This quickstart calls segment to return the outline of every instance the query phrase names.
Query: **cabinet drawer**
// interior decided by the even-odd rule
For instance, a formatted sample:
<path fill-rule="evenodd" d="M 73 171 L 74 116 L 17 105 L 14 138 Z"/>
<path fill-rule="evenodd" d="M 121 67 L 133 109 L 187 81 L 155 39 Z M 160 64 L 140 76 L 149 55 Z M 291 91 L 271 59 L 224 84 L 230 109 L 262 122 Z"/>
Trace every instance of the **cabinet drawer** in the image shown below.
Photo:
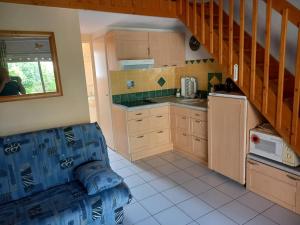
<path fill-rule="evenodd" d="M 150 135 L 151 139 L 150 137 L 151 146 L 157 146 L 165 144 L 169 144 L 170 142 L 170 130 L 168 129 L 163 129 L 165 130 L 156 131 L 151 133 Z"/>
<path fill-rule="evenodd" d="M 269 199 L 282 206 L 294 211 L 296 210 L 297 181 L 295 176 L 275 168 L 250 160 L 248 160 L 247 167 L 247 188 L 254 192 L 255 192 Z"/>
<path fill-rule="evenodd" d="M 159 115 L 151 116 L 150 120 L 150 124 L 151 130 L 166 129 L 170 127 L 170 125 L 169 114 L 161 114 L 163 115 Z"/>
<path fill-rule="evenodd" d="M 149 118 L 139 118 L 141 119 L 136 119 L 128 121 L 128 129 L 129 135 L 131 135 L 137 133 L 144 132 L 148 130 L 149 130 Z"/>
<path fill-rule="evenodd" d="M 175 126 L 177 130 L 178 128 L 186 131 L 187 133 L 189 130 L 189 124 L 190 118 L 188 116 L 184 115 L 178 115 L 178 113 L 175 117 Z"/>
<path fill-rule="evenodd" d="M 189 112 L 189 116 L 195 119 L 197 119 L 203 121 L 207 121 L 207 112 L 195 110 L 190 110 Z"/>
<path fill-rule="evenodd" d="M 188 135 L 184 130 L 178 129 L 175 132 L 175 140 L 174 144 L 176 149 L 179 150 L 190 152 L 192 152 L 191 145 L 191 136 Z"/>
<path fill-rule="evenodd" d="M 203 138 L 207 139 L 208 136 L 208 132 L 207 121 L 203 121 L 199 119 L 191 119 L 191 131 L 192 135 Z"/>
<path fill-rule="evenodd" d="M 146 109 L 142 110 L 138 110 L 130 112 L 127 113 L 127 119 L 130 120 L 138 119 L 146 117 L 148 117 L 150 114 L 149 110 L 145 110 Z"/>
<path fill-rule="evenodd" d="M 130 136 L 129 139 L 130 148 L 132 152 L 135 152 L 140 151 L 146 148 L 149 148 L 149 145 L 150 135 L 146 133 L 147 134 L 143 134 L 134 136 Z"/>
<path fill-rule="evenodd" d="M 208 144 L 207 140 L 200 138 L 196 137 L 192 137 L 192 150 L 195 155 L 199 157 L 203 160 L 207 162 L 208 158 Z"/>
<path fill-rule="evenodd" d="M 169 106 L 166 106 L 162 107 L 154 108 L 150 109 L 150 114 L 153 116 L 167 114 L 169 114 Z"/>

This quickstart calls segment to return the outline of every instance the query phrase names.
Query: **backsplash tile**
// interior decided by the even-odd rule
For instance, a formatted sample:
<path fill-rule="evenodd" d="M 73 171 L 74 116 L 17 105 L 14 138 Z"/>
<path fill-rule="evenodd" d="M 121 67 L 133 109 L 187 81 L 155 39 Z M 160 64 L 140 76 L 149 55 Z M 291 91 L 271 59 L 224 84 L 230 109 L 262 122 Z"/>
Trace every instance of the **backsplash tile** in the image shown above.
<path fill-rule="evenodd" d="M 130 93 L 126 94 L 114 95 L 112 97 L 113 103 L 118 104 L 125 102 L 131 102 L 141 100 L 149 99 L 157 97 L 159 97 L 174 96 L 176 92 L 176 89 L 163 89 L 165 90 L 160 90 L 144 92 Z"/>
<path fill-rule="evenodd" d="M 159 77 L 161 78 L 156 82 L 162 87 L 163 87 L 166 82 L 164 78 L 163 77 Z"/>

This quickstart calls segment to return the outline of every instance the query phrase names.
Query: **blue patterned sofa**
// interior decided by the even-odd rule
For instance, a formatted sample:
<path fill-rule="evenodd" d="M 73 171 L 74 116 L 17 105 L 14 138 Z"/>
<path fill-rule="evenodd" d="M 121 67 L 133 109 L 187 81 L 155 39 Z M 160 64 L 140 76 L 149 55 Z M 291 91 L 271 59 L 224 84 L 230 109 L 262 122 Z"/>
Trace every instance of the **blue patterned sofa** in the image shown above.
<path fill-rule="evenodd" d="M 75 178 L 74 169 L 78 166 L 91 161 L 100 161 L 103 167 L 110 168 L 106 143 L 98 124 L 84 124 L 67 127 L 51 129 L 28 133 L 4 137 L 0 138 L 0 225 L 97 225 L 111 225 L 122 223 L 123 217 L 123 208 L 131 199 L 131 194 L 126 184 L 122 183 L 112 188 L 100 192 L 94 195 L 88 195 L 86 190 L 80 182 Z"/>

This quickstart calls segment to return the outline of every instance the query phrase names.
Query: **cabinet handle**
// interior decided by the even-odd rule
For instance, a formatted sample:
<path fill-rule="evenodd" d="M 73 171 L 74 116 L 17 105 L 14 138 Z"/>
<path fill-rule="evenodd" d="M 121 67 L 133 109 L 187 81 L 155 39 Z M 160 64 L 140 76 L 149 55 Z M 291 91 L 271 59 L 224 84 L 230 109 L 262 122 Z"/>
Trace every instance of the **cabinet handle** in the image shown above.
<path fill-rule="evenodd" d="M 201 140 L 202 139 L 196 138 L 193 140 L 200 142 Z"/>
<path fill-rule="evenodd" d="M 252 161 L 248 161 L 249 164 L 254 165 L 260 165 L 257 163 Z"/>
<path fill-rule="evenodd" d="M 202 121 L 198 120 L 195 120 L 196 123 L 200 123 Z"/>
<path fill-rule="evenodd" d="M 200 114 L 196 113 L 195 116 L 200 116 Z"/>
<path fill-rule="evenodd" d="M 140 138 L 144 138 L 144 136 L 138 136 L 137 138 L 142 139 Z"/>
<path fill-rule="evenodd" d="M 186 119 L 186 116 L 183 116 L 182 119 Z"/>
<path fill-rule="evenodd" d="M 156 132 L 160 134 L 161 133 L 165 133 L 162 131 L 158 131 L 160 132 Z"/>
<path fill-rule="evenodd" d="M 137 122 L 142 122 L 144 120 L 140 119 L 138 120 L 135 121 Z"/>
<path fill-rule="evenodd" d="M 187 136 L 187 134 L 186 133 L 182 133 L 183 136 Z"/>
<path fill-rule="evenodd" d="M 160 116 L 155 116 L 158 118 L 162 118 L 164 116 L 158 115 Z"/>
<path fill-rule="evenodd" d="M 296 181 L 300 181 L 300 179 L 292 176 L 288 174 L 286 176 L 290 179 Z"/>
<path fill-rule="evenodd" d="M 142 113 L 137 113 L 134 115 L 142 115 Z"/>
<path fill-rule="evenodd" d="M 168 65 L 163 65 L 163 67 L 168 67 Z"/>

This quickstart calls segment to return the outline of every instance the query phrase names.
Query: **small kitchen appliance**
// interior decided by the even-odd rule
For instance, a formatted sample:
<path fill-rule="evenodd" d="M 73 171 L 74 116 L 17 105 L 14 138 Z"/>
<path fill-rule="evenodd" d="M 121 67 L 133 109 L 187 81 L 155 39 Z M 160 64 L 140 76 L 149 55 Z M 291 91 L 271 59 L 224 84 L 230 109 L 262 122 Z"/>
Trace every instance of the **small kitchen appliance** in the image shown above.
<path fill-rule="evenodd" d="M 252 153 L 272 160 L 294 167 L 300 166 L 300 159 L 293 151 L 276 132 L 269 124 L 264 124 L 250 131 L 250 153 Z"/>
<path fill-rule="evenodd" d="M 181 96 L 187 98 L 195 98 L 197 93 L 198 87 L 197 79 L 195 77 L 187 76 L 186 76 L 181 78 Z"/>

